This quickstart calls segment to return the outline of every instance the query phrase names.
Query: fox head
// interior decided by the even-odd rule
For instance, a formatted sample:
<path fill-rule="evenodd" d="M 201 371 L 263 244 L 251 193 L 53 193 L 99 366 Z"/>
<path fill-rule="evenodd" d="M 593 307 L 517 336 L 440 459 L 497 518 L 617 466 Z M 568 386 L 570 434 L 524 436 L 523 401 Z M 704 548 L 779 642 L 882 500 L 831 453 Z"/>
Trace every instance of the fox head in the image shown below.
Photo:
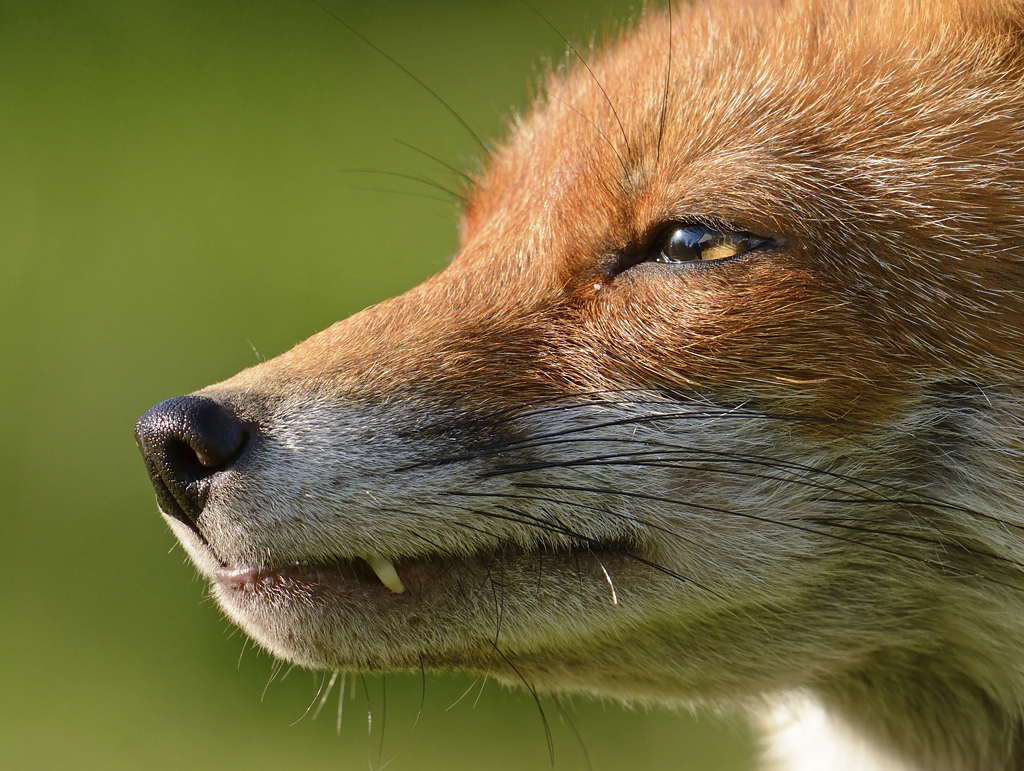
<path fill-rule="evenodd" d="M 808 689 L 898 751 L 934 764 L 1009 757 L 1020 735 L 1024 669 L 1023 485 L 1024 419 L 1024 9 L 1017 3 L 796 2 L 720 3 L 648 12 L 598 56 L 576 54 L 546 78 L 535 106 L 512 124 L 466 192 L 459 253 L 445 271 L 404 295 L 363 311 L 227 381 L 153 407 L 136 428 L 163 514 L 229 616 L 264 647 L 300 665 L 350 670 L 454 668 L 483 672 L 542 690 L 591 691 L 630 699 L 742 701 L 792 688 Z M 951 701 L 965 706 L 952 720 L 936 716 Z"/>

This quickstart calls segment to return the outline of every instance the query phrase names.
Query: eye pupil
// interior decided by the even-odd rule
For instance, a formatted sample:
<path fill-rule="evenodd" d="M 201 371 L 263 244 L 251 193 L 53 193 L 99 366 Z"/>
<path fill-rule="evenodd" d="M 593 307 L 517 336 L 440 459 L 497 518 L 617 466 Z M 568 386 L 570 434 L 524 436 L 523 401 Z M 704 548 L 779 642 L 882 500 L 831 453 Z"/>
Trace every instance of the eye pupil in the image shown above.
<path fill-rule="evenodd" d="M 762 244 L 765 241 L 745 232 L 726 232 L 700 225 L 675 226 L 664 234 L 655 252 L 654 261 L 664 263 L 677 263 L 721 260 L 741 254 Z"/>

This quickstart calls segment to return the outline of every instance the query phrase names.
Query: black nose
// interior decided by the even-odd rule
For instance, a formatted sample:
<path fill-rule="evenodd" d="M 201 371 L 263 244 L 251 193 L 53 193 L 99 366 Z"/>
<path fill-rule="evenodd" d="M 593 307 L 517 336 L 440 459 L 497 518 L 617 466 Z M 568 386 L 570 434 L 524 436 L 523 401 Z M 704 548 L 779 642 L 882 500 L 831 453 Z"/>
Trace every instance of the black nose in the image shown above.
<path fill-rule="evenodd" d="M 161 402 L 144 414 L 136 424 L 135 435 L 162 510 L 187 525 L 202 537 L 198 527 L 198 521 L 206 502 L 212 476 L 237 461 L 247 446 L 253 430 L 215 400 L 199 396 L 184 396 Z"/>

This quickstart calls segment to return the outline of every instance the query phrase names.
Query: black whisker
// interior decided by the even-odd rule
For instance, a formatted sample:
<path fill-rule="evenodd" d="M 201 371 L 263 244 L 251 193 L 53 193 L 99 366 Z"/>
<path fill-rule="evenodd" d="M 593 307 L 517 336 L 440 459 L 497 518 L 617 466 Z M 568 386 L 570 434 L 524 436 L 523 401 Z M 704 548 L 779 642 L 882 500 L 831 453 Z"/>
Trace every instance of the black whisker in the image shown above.
<path fill-rule="evenodd" d="M 451 495 L 474 496 L 488 498 L 497 497 L 503 500 L 522 500 L 536 502 L 552 503 L 566 505 L 567 501 L 558 498 L 514 493 L 503 493 L 497 494 L 455 492 Z M 639 524 L 647 528 L 664 534 L 690 546 L 697 546 L 694 542 L 684 535 L 669 528 L 632 515 L 622 514 L 615 514 L 621 519 Z M 594 506 L 573 501 L 569 504 L 573 509 L 593 511 L 602 514 L 608 514 L 607 510 Z"/>
<path fill-rule="evenodd" d="M 664 133 L 669 97 L 670 84 L 672 64 L 673 44 L 672 5 L 674 0 L 669 0 L 667 5 L 668 9 L 668 59 L 665 76 L 665 84 L 660 117 L 656 157 L 656 161 L 660 161 L 660 154 Z"/>
<path fill-rule="evenodd" d="M 811 534 L 823 536 L 907 560 L 939 568 L 964 577 L 979 577 L 1017 591 L 1024 591 L 1024 587 L 1017 586 L 1003 582 L 986 575 L 960 569 L 950 565 L 930 559 L 907 554 L 875 544 L 844 537 L 826 530 L 818 529 L 783 520 L 776 520 L 746 512 L 727 509 L 673 499 L 661 496 L 606 488 L 596 488 L 536 483 L 523 483 L 522 487 L 537 489 L 548 489 L 625 497 L 650 501 L 752 520 Z M 672 571 L 662 568 L 663 572 L 671 575 Z M 641 558 L 629 555 L 642 562 Z"/>
<path fill-rule="evenodd" d="M 582 118 L 595 130 L 608 146 L 618 161 L 624 173 L 628 173 L 628 168 L 624 160 L 618 150 L 611 141 L 599 127 L 585 114 L 575 107 L 546 89 L 540 89 L 546 96 L 557 101 Z"/>
<path fill-rule="evenodd" d="M 333 11 L 316 0 L 311 0 L 326 14 L 332 18 L 369 47 L 403 72 L 436 99 L 438 103 L 444 107 L 469 134 L 480 148 L 486 153 L 488 147 L 457 111 L 453 108 L 435 91 L 416 75 L 346 22 Z"/>
<path fill-rule="evenodd" d="M 659 449 L 601 455 L 558 461 L 537 461 L 504 467 L 480 475 L 484 477 L 508 476 L 525 472 L 555 468 L 563 469 L 625 466 L 630 467 L 647 467 L 700 472 L 712 470 L 719 475 L 782 483 L 816 489 L 831 494 L 838 492 L 834 486 L 797 476 L 759 473 L 732 468 L 732 464 L 743 464 L 790 471 L 795 464 L 787 464 L 756 456 L 746 457 L 721 453 L 703 453 L 699 451 L 679 450 L 664 451 Z M 864 505 L 890 504 L 898 506 L 907 511 L 913 506 L 936 508 L 956 508 L 951 505 L 922 498 L 897 499 L 884 496 L 870 497 L 850 491 L 841 491 L 853 497 L 842 502 Z M 835 478 L 841 475 L 810 467 L 800 469 L 806 475 L 818 475 Z M 844 478 L 864 490 L 870 490 L 869 484 L 853 478 Z M 670 459 L 673 454 L 682 455 L 688 462 Z M 586 442 L 590 440 L 561 440 L 557 443 Z M 814 500 L 825 501 L 830 499 L 819 498 Z"/>
<path fill-rule="evenodd" d="M 548 751 L 551 768 L 554 769 L 555 759 L 553 738 L 548 721 L 539 697 L 535 688 L 532 683 L 528 682 L 507 656 L 496 645 L 493 650 L 499 655 L 518 677 L 531 694 L 538 708 L 544 730 Z"/>
<path fill-rule="evenodd" d="M 665 567 L 646 560 L 629 551 L 603 543 L 600 539 L 584 535 L 564 527 L 556 527 L 533 516 L 517 512 L 505 515 L 492 511 L 487 511 L 465 506 L 465 510 L 489 518 L 527 525 L 534 528 L 576 539 L 581 545 L 585 545 L 588 549 L 595 547 L 606 550 L 617 555 L 632 559 L 681 582 L 691 584 L 725 602 L 725 597 L 691 578 Z M 490 498 L 502 498 L 507 496 L 500 494 L 475 493 L 450 491 L 445 495 Z M 511 508 L 506 510 L 512 512 Z"/>
<path fill-rule="evenodd" d="M 581 752 L 583 753 L 585 765 L 588 771 L 592 771 L 593 767 L 587 747 L 576 725 L 556 694 L 551 694 L 550 697 L 574 735 Z"/>
<path fill-rule="evenodd" d="M 870 481 L 789 461 L 780 461 L 769 457 L 700 450 L 687 450 L 665 445 L 658 445 L 659 449 L 648 451 L 652 455 L 664 455 L 679 454 L 709 463 L 716 459 L 819 475 L 858 486 L 865 490 L 886 489 L 905 496 L 907 491 L 893 484 L 877 481 Z M 525 449 L 573 444 L 584 444 L 598 441 L 602 444 L 635 444 L 634 440 L 620 437 L 580 438 L 565 438 L 574 432 L 589 433 L 592 428 L 609 426 L 613 423 L 583 425 L 573 431 L 560 432 L 554 440 L 551 434 L 510 441 L 519 444 Z M 937 509 L 953 511 L 988 520 L 1008 528 L 1024 531 L 1024 526 L 972 508 L 946 502 L 925 493 L 915 492 L 916 498 L 904 499 L 885 497 L 880 500 L 888 503 L 906 505 L 922 505 Z M 659 420 L 704 417 L 699 414 L 690 413 L 683 415 L 662 415 L 623 419 L 613 424 L 618 426 L 638 422 L 653 423 Z M 534 462 L 483 473 L 483 476 L 499 476 L 509 473 L 546 468 L 549 462 Z M 698 468 L 671 464 L 661 464 L 655 461 L 637 461 L 635 465 L 646 465 L 682 468 Z M 816 484 L 796 478 L 765 477 L 771 479 L 812 486 Z M 550 462 L 550 467 L 577 465 L 576 460 Z M 771 420 L 785 418 L 754 413 L 750 416 Z M 649 445 L 655 443 L 646 438 L 641 443 Z M 628 457 L 629 453 L 618 453 L 616 457 Z M 480 453 L 485 455 L 495 443 Z M 506 450 L 502 447 L 493 454 Z M 448 462 L 444 459 L 435 463 Z"/>
<path fill-rule="evenodd" d="M 421 697 L 417 713 L 414 719 L 413 723 L 402 742 L 388 760 L 378 766 L 376 771 L 381 771 L 392 763 L 400 754 L 411 738 L 418 724 L 423 712 L 425 701 L 426 678 L 425 669 L 421 654 L 420 659 L 421 687 Z"/>
<path fill-rule="evenodd" d="M 582 571 L 580 565 L 578 552 L 573 551 L 573 554 L 575 565 L 579 588 L 579 595 L 581 608 L 586 608 Z"/>
<path fill-rule="evenodd" d="M 379 743 L 378 742 L 376 765 L 375 771 L 380 771 L 386 731 L 387 705 L 387 688 L 386 673 L 381 673 L 382 693 L 382 700 Z"/>
<path fill-rule="evenodd" d="M 502 625 L 504 613 L 504 592 L 505 588 L 504 563 L 499 556 L 498 561 L 500 569 L 500 576 L 498 584 L 498 591 L 496 591 L 493 579 L 490 580 L 493 598 L 495 602 L 496 624 L 493 646 L 498 646 Z M 490 579 L 490 570 L 488 570 L 488 576 Z"/>
<path fill-rule="evenodd" d="M 367 713 L 367 744 L 366 748 L 367 760 L 370 771 L 375 771 L 372 758 L 372 730 L 373 718 L 369 690 L 365 675 L 361 673 L 359 677 L 363 685 L 366 703 Z"/>
<path fill-rule="evenodd" d="M 448 163 L 434 155 L 412 144 L 399 139 L 394 139 L 395 142 L 433 161 L 460 177 L 466 182 L 472 184 L 474 181 L 472 176 L 453 165 Z"/>
<path fill-rule="evenodd" d="M 610 108 L 622 135 L 627 152 L 627 156 L 632 157 L 632 150 L 624 127 L 611 100 L 603 86 L 585 59 L 565 36 L 542 14 L 525 0 L 520 0 L 524 4 L 548 25 L 562 40 L 587 71 L 602 94 Z"/>
<path fill-rule="evenodd" d="M 354 186 L 350 189 L 366 192 L 371 192 L 417 198 L 424 200 L 435 201 L 451 205 L 452 201 L 446 198 L 408 191 L 393 190 L 381 187 L 359 186 Z"/>
<path fill-rule="evenodd" d="M 564 443 L 593 441 L 585 436 L 573 440 L 567 437 L 596 433 L 603 444 L 614 443 L 629 444 L 631 439 L 604 436 L 602 429 L 632 425 L 654 425 L 669 421 L 714 420 L 722 418 L 758 419 L 795 423 L 814 423 L 819 429 L 832 427 L 855 447 L 859 443 L 844 434 L 849 429 L 869 431 L 881 428 L 864 422 L 811 416 L 773 414 L 742 407 L 714 407 L 704 409 L 642 414 L 572 426 L 562 430 L 494 442 L 464 454 L 447 456 L 397 469 L 403 471 L 426 466 L 436 466 L 500 454 L 512 449 L 534 449 Z M 879 481 L 869 482 L 833 472 L 769 458 L 717 452 L 704 453 L 665 446 L 666 451 L 728 458 L 825 476 L 872 490 L 889 490 L 904 497 L 908 492 L 899 486 Z M 531 417 L 569 410 L 583 410 L 615 405 L 606 401 L 580 402 L 578 396 L 556 398 L 494 412 L 492 425 L 514 420 L 525 413 Z M 961 505 L 948 503 L 922 492 L 915 492 L 916 498 L 902 502 L 930 506 L 989 520 L 1008 528 L 1024 531 L 1024 526 Z M 627 405 L 636 407 L 648 404 L 665 404 L 666 397 L 644 400 L 635 398 L 622 401 Z M 593 391 L 585 395 L 589 397 L 611 394 L 636 393 L 627 389 L 618 390 Z M 900 503 L 902 499 L 892 498 L 891 502 Z M 651 439 L 645 439 L 644 444 L 651 445 Z M 543 403 L 549 406 L 538 409 Z"/>
<path fill-rule="evenodd" d="M 394 177 L 412 181 L 435 188 L 449 195 L 457 201 L 463 201 L 460 193 L 436 182 L 409 174 L 384 170 L 357 168 L 343 168 L 338 171 L 345 173 L 374 174 Z"/>

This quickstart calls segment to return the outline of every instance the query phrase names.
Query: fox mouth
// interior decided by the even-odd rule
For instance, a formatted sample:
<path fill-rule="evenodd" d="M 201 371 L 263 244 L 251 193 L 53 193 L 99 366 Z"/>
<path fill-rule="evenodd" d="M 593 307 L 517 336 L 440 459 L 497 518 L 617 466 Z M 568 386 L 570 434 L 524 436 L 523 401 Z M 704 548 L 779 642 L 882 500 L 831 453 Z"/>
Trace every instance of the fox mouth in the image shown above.
<path fill-rule="evenodd" d="M 404 594 L 406 589 L 393 562 L 385 558 L 369 556 L 347 560 L 337 560 L 325 563 L 316 563 L 299 561 L 294 564 L 275 568 L 253 568 L 221 567 L 216 572 L 216 581 L 227 589 L 249 593 L 278 591 L 298 588 L 321 589 L 340 591 L 355 586 L 383 586 L 395 594 Z"/>
<path fill-rule="evenodd" d="M 544 583 L 545 575 L 571 570 L 580 575 L 597 573 L 607 582 L 611 596 L 615 597 L 615 588 L 606 564 L 621 565 L 623 560 L 647 562 L 622 545 L 587 545 L 566 547 L 539 546 L 535 548 L 509 547 L 468 556 L 433 555 L 395 560 L 374 556 L 317 561 L 300 560 L 286 565 L 250 568 L 223 565 L 215 570 L 214 579 L 217 585 L 230 594 L 281 601 L 290 597 L 345 596 L 349 597 L 372 596 L 382 602 L 390 598 L 394 601 L 421 597 L 439 589 L 454 588 L 465 593 L 482 581 L 488 586 L 495 582 L 503 583 L 506 570 L 521 570 L 527 562 L 534 574 L 538 587 Z"/>
<path fill-rule="evenodd" d="M 647 592 L 656 575 L 629 556 L 613 550 L 555 547 L 549 544 L 532 549 L 512 546 L 466 554 L 428 554 L 370 562 L 364 556 L 251 567 L 222 565 L 209 571 L 211 595 L 225 613 L 267 651 L 305 667 L 362 671 L 460 668 L 491 673 L 513 683 L 516 670 L 504 668 L 502 654 L 523 662 L 532 657 L 544 658 L 548 640 L 578 633 L 578 624 L 591 628 L 602 618 L 619 624 L 636 613 L 636 594 Z M 550 621 L 539 631 L 530 623 L 528 612 L 542 607 Z M 501 654 L 494 653 L 499 640 Z"/>

